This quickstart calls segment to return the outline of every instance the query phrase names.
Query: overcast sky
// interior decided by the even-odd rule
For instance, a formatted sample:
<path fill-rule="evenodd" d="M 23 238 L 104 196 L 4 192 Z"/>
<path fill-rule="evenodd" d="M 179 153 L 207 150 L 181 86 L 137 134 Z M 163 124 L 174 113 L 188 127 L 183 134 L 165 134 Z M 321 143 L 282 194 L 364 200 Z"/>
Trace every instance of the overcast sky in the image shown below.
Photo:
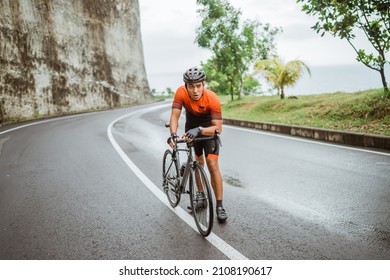
<path fill-rule="evenodd" d="M 146 69 L 148 76 L 150 87 L 160 91 L 165 90 L 168 86 L 175 89 L 182 84 L 181 75 L 187 68 L 200 65 L 200 61 L 205 62 L 211 55 L 209 51 L 199 48 L 194 42 L 196 34 L 196 29 L 200 24 L 201 20 L 196 11 L 198 7 L 195 0 L 140 0 L 141 25 Z M 282 27 L 283 32 L 276 37 L 278 55 L 286 60 L 301 59 L 311 67 L 329 65 L 360 65 L 355 58 L 355 53 L 347 41 L 335 38 L 328 34 L 322 37 L 309 27 L 316 23 L 316 18 L 301 12 L 301 5 L 294 0 L 230 0 L 231 5 L 242 10 L 241 20 L 249 19 L 258 21 L 262 23 L 269 23 L 275 27 Z M 367 48 L 370 44 L 358 45 Z"/>

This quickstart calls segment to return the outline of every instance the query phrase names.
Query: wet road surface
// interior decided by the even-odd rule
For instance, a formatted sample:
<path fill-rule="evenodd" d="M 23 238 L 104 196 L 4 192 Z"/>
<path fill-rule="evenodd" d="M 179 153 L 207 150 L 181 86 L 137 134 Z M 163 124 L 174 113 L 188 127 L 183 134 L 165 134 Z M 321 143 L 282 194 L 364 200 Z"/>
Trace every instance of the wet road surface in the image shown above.
<path fill-rule="evenodd" d="M 250 259 L 390 259 L 390 153 L 357 149 L 233 127 L 224 126 L 220 162 L 224 183 L 224 204 L 229 216 L 228 222 L 223 225 L 216 223 L 212 231 L 219 241 L 215 243 L 203 238 L 173 211 L 166 206 L 125 163 L 109 139 L 107 130 L 110 125 L 113 138 L 123 152 L 156 187 L 161 186 L 161 161 L 169 132 L 163 125 L 169 118 L 169 102 L 82 115 L 50 120 L 10 131 L 11 127 L 0 127 L 0 259 L 230 259 L 223 249 L 228 247 Z M 187 208 L 183 201 L 179 207 Z"/>

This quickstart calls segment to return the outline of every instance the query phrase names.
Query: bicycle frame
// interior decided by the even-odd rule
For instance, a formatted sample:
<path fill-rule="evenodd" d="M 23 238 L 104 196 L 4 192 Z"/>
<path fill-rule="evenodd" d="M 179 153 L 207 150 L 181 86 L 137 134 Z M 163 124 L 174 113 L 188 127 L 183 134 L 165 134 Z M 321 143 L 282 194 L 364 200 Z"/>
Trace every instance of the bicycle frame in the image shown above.
<path fill-rule="evenodd" d="M 190 145 L 190 143 L 187 143 L 187 148 L 178 148 L 177 146 L 176 153 L 178 153 L 181 151 L 185 151 L 187 154 L 187 159 L 186 164 L 181 181 L 180 182 L 180 188 L 182 194 L 185 190 L 185 187 L 188 181 L 190 173 L 190 170 L 193 164 L 194 159 L 193 158 L 193 145 Z M 178 159 L 178 164 L 179 168 L 181 167 L 180 162 Z"/>
<path fill-rule="evenodd" d="M 220 143 L 217 132 L 213 137 L 206 137 L 196 138 L 191 141 L 187 141 L 184 139 L 173 138 L 174 145 L 172 150 L 168 149 L 165 151 L 163 159 L 163 187 L 170 203 L 173 208 L 179 204 L 182 194 L 189 194 L 191 205 L 187 208 L 190 209 L 195 220 L 196 225 L 199 231 L 203 236 L 207 236 L 211 231 L 213 223 L 213 212 L 212 191 L 210 183 L 203 167 L 194 157 L 194 142 L 216 139 Z M 183 172 L 180 163 L 180 152 L 186 152 L 187 158 L 185 167 Z M 179 147 L 179 143 L 186 143 L 186 148 Z M 173 174 L 169 173 L 173 170 Z"/>
<path fill-rule="evenodd" d="M 180 181 L 180 187 L 181 193 L 183 193 L 188 180 L 190 171 L 193 166 L 195 160 L 193 158 L 193 154 L 194 142 L 198 142 L 208 140 L 216 140 L 221 144 L 218 134 L 216 133 L 213 137 L 209 137 L 195 138 L 192 142 L 188 142 L 183 139 L 175 140 L 174 143 L 173 153 L 177 162 L 179 169 L 181 167 L 179 157 L 176 155 L 179 155 L 179 152 L 186 152 L 187 154 L 187 160 L 183 175 L 181 180 Z M 186 143 L 186 148 L 181 148 L 177 145 L 180 143 Z"/>

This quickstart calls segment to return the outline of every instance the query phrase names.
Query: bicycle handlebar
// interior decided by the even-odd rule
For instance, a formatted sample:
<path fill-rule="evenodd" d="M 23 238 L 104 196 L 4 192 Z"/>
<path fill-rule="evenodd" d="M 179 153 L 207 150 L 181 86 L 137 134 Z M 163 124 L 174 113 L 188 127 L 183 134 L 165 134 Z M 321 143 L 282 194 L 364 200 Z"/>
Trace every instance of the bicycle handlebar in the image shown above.
<path fill-rule="evenodd" d="M 194 142 L 199 142 L 209 140 L 214 140 L 219 136 L 215 136 L 211 137 L 197 137 L 195 138 L 191 141 L 185 140 L 187 139 L 179 138 L 175 138 L 179 140 L 176 140 L 177 143 L 181 143 Z"/>
<path fill-rule="evenodd" d="M 176 143 L 192 143 L 204 141 L 209 140 L 216 140 L 222 148 L 222 145 L 219 134 L 218 132 L 215 132 L 214 136 L 202 137 L 198 137 L 194 138 L 191 142 L 185 139 L 177 137 L 172 140 Z"/>
<path fill-rule="evenodd" d="M 176 143 L 191 143 L 204 141 L 209 140 L 216 140 L 222 148 L 222 143 L 219 134 L 218 130 L 217 132 L 216 130 L 214 136 L 202 137 L 197 137 L 195 138 L 191 141 L 186 140 L 182 138 L 176 137 L 178 138 L 173 138 L 173 141 Z M 170 124 L 168 123 L 170 122 L 166 122 L 164 126 L 168 128 Z"/>

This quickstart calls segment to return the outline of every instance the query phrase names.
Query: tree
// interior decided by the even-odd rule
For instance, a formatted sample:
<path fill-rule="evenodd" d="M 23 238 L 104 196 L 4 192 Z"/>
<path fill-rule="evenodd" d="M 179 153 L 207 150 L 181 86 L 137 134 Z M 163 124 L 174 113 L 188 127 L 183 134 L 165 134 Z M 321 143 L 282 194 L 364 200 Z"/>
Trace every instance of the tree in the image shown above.
<path fill-rule="evenodd" d="M 167 86 L 166 91 L 168 95 L 169 96 L 173 96 L 175 92 L 169 87 L 168 88 Z"/>
<path fill-rule="evenodd" d="M 257 95 L 261 93 L 262 93 L 261 85 L 260 82 L 251 75 L 247 75 L 244 79 L 243 92 L 244 95 Z"/>
<path fill-rule="evenodd" d="M 205 63 L 200 64 L 207 75 L 208 88 L 219 94 L 229 94 L 228 77 L 222 72 L 218 71 L 216 66 L 215 59 L 210 59 Z M 243 82 L 242 93 L 245 95 L 253 95 L 261 93 L 261 87 L 259 81 L 248 75 L 244 77 Z"/>
<path fill-rule="evenodd" d="M 226 0 L 197 0 L 197 4 L 201 6 L 197 13 L 202 17 L 201 25 L 197 30 L 197 36 L 195 40 L 199 46 L 211 50 L 213 54 L 212 60 L 217 71 L 226 74 L 229 91 L 232 100 L 235 93 L 240 97 L 244 84 L 244 77 L 250 67 L 252 61 L 267 58 L 275 50 L 274 41 L 274 37 L 280 30 L 276 28 L 271 28 L 269 24 L 264 25 L 254 21 L 247 21 L 240 25 L 241 11 L 236 9 Z"/>
<path fill-rule="evenodd" d="M 208 88 L 219 94 L 229 94 L 229 89 L 227 77 L 224 73 L 217 70 L 217 64 L 215 59 L 210 59 L 205 63 L 200 64 L 207 75 Z"/>
<path fill-rule="evenodd" d="M 384 68 L 386 64 L 390 63 L 384 55 L 390 50 L 390 0 L 297 0 L 297 2 L 307 3 L 303 5 L 302 10 L 310 15 L 318 15 L 318 21 L 312 28 L 323 36 L 327 32 L 342 39 L 346 39 L 357 54 L 357 60 L 366 66 L 380 73 L 385 95 L 390 99 L 390 93 L 387 85 Z M 354 40 L 356 38 L 357 30 L 361 30 L 367 39 L 377 52 L 376 54 L 371 53 L 363 49 L 358 49 Z"/>
<path fill-rule="evenodd" d="M 303 75 L 305 69 L 311 76 L 311 72 L 309 68 L 303 61 L 299 60 L 294 60 L 284 63 L 279 57 L 275 57 L 267 60 L 261 60 L 256 63 L 256 73 L 261 73 L 265 78 L 268 82 L 269 81 L 277 90 L 283 100 L 285 96 L 284 88 L 290 86 L 294 86 L 296 83 Z"/>

